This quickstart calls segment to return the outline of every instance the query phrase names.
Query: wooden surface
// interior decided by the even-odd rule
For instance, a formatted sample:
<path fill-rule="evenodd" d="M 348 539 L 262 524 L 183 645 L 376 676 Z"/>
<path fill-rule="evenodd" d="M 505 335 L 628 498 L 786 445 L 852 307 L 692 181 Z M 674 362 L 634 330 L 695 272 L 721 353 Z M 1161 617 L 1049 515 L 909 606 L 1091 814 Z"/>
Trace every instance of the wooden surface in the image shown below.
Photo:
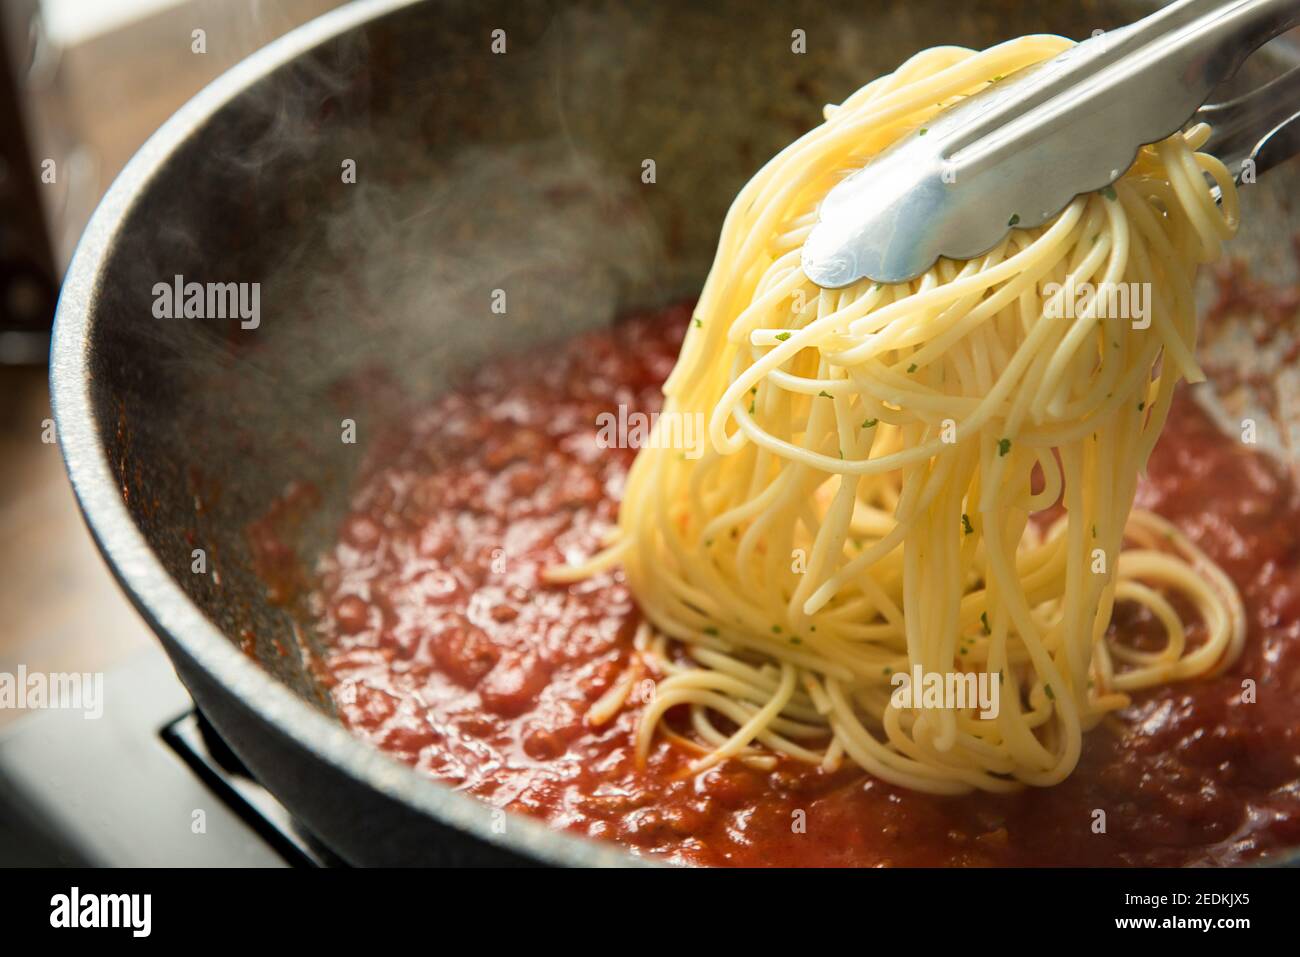
<path fill-rule="evenodd" d="M 113 34 L 103 35 L 59 54 L 56 70 L 41 77 L 32 102 L 39 136 L 50 150 L 73 150 L 80 160 L 60 166 L 69 173 L 57 184 L 65 189 L 57 201 L 56 248 L 65 262 L 85 220 L 118 170 L 152 131 L 200 88 L 235 62 L 293 26 L 335 5 L 340 0 L 286 0 L 272 4 L 254 0 L 196 0 Z M 42 442 L 43 423 L 51 417 L 45 368 L 0 368 L 0 672 L 14 673 L 20 664 L 35 672 L 104 671 L 155 639 L 113 580 L 83 523 L 56 445 Z M 191 29 L 207 30 L 208 54 L 191 52 Z M 19 710 L 0 708 L 0 728 L 22 715 Z M 37 145 L 37 156 L 52 155 Z"/>
<path fill-rule="evenodd" d="M 45 369 L 0 369 L 0 464 L 0 621 L 0 671 L 14 673 L 21 663 L 31 672 L 92 672 L 106 670 L 131 651 L 154 639 L 109 574 L 81 518 L 56 445 L 42 443 L 43 422 L 50 417 Z M 18 710 L 0 708 L 0 727 L 21 715 Z"/>

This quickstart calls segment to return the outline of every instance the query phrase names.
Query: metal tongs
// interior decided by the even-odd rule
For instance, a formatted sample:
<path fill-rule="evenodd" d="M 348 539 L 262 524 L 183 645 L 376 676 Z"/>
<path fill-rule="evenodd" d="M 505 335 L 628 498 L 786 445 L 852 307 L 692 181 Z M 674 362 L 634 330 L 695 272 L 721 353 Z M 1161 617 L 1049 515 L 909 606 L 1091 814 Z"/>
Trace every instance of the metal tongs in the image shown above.
<path fill-rule="evenodd" d="M 1300 151 L 1300 66 L 1255 91 L 1228 102 L 1202 106 L 1218 84 L 1231 77 L 1258 46 L 1300 23 L 1300 0 L 1180 0 L 1133 24 L 1088 39 L 1048 61 L 1019 70 L 939 114 L 928 123 L 924 136 L 911 135 L 892 145 L 834 187 L 822 201 L 818 223 L 803 246 L 802 263 L 806 276 L 823 288 L 841 288 L 861 279 L 892 283 L 916 278 L 942 257 L 969 259 L 991 250 L 1014 227 L 1040 226 L 1064 209 L 1075 196 L 1109 186 L 1130 167 L 1140 147 L 1171 136 L 1193 119 L 1211 123 L 1213 135 L 1202 149 L 1217 156 L 1239 180 L 1245 168 L 1259 174 Z"/>

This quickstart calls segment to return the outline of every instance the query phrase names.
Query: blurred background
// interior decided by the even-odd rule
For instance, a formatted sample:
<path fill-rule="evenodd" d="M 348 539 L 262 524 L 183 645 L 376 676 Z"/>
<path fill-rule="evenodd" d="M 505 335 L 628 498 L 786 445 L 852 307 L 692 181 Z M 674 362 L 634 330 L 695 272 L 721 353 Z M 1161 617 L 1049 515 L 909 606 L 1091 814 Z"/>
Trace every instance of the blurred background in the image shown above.
<path fill-rule="evenodd" d="M 342 0 L 0 0 L 0 674 L 96 674 L 104 678 L 104 696 L 118 703 L 107 719 L 90 722 L 74 711 L 0 706 L 0 865 L 143 865 L 254 866 L 319 865 L 331 859 L 300 836 L 282 807 L 252 781 L 195 711 L 151 635 L 108 571 L 82 521 L 55 442 L 47 382 L 49 335 L 61 283 L 82 231 L 114 177 L 161 123 L 219 74 L 294 27 L 344 4 Z M 174 827 L 160 834 L 157 821 L 206 808 L 208 840 L 176 840 Z"/>
<path fill-rule="evenodd" d="M 85 224 L 114 177 L 148 136 L 189 98 L 228 67 L 295 26 L 340 4 L 340 0 L 1 0 L 0 5 L 0 672 L 14 672 L 20 662 L 32 671 L 102 671 L 152 639 L 109 575 L 82 523 L 48 425 L 50 414 L 45 364 L 58 288 Z M 0 730 L 21 716 L 21 709 L 0 707 Z"/>

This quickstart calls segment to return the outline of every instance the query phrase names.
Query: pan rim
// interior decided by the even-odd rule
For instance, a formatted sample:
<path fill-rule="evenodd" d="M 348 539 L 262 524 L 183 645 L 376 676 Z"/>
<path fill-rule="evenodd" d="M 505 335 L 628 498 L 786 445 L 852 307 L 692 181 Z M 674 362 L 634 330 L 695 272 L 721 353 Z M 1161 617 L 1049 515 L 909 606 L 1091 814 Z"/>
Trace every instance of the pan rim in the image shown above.
<path fill-rule="evenodd" d="M 526 815 L 511 812 L 508 835 L 491 828 L 491 806 L 423 775 L 369 744 L 317 710 L 239 651 L 172 579 L 129 514 L 111 470 L 97 422 L 92 415 L 90 353 L 95 324 L 91 318 L 103 291 L 105 266 L 111 261 L 125 222 L 180 145 L 197 134 L 221 110 L 259 82 L 314 49 L 356 28 L 432 0 L 355 0 L 298 27 L 239 62 L 202 89 L 144 142 L 109 187 L 79 240 L 60 291 L 52 334 L 50 357 L 50 392 L 58 442 L 82 517 L 109 570 L 150 629 L 170 642 L 253 712 L 299 746 L 342 773 L 410 809 L 493 846 L 551 864 L 589 866 L 657 866 L 623 848 L 554 829 Z M 1300 848 L 1283 848 L 1252 866 L 1300 865 Z"/>
<path fill-rule="evenodd" d="M 92 406 L 90 359 L 94 312 L 102 295 L 104 273 L 131 212 L 182 143 L 199 134 L 219 111 L 282 67 L 347 32 L 419 4 L 425 0 L 358 0 L 307 22 L 240 61 L 201 90 L 149 137 L 113 181 L 79 240 L 59 295 L 52 335 L 49 369 L 50 393 L 58 442 L 82 517 L 114 578 L 154 633 L 175 643 L 195 664 L 293 742 L 350 777 L 426 816 L 499 848 L 556 865 L 623 866 L 649 864 L 621 848 L 551 828 L 523 814 L 511 812 L 508 836 L 491 827 L 493 807 L 425 776 L 369 744 L 311 706 L 236 648 L 169 575 L 127 510 L 113 475 Z"/>

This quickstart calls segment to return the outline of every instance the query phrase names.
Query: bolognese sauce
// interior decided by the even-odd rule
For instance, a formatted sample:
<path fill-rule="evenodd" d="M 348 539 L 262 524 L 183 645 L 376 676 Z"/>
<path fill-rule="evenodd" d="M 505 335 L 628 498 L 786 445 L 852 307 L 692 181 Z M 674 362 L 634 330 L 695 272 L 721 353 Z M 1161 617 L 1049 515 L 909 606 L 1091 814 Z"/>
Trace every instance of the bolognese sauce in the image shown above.
<path fill-rule="evenodd" d="M 686 305 L 632 317 L 559 346 L 543 358 L 535 354 L 489 364 L 374 444 L 335 545 L 322 560 L 310 604 L 329 651 L 323 664 L 338 712 L 349 728 L 420 771 L 495 805 L 659 859 L 697 865 L 1124 865 L 1233 864 L 1300 842 L 1300 497 L 1281 465 L 1221 433 L 1186 392 L 1178 397 L 1139 491 L 1138 503 L 1171 519 L 1233 577 L 1247 605 L 1250 637 L 1240 660 L 1225 675 L 1145 692 L 1087 735 L 1078 769 L 1059 786 L 1005 795 L 935 796 L 898 789 L 849 768 L 832 773 L 785 758 L 764 771 L 733 761 L 694 776 L 685 772 L 693 756 L 660 737 L 644 767 L 638 766 L 633 742 L 643 698 L 635 694 L 609 720 L 592 720 L 591 706 L 629 672 L 640 615 L 617 569 L 571 585 L 546 585 L 541 570 L 595 553 L 616 521 L 621 488 L 636 449 L 602 447 L 594 423 L 609 409 L 654 412 L 691 313 Z M 1111 625 L 1135 643 L 1159 627 L 1147 615 L 1120 603 Z"/>

